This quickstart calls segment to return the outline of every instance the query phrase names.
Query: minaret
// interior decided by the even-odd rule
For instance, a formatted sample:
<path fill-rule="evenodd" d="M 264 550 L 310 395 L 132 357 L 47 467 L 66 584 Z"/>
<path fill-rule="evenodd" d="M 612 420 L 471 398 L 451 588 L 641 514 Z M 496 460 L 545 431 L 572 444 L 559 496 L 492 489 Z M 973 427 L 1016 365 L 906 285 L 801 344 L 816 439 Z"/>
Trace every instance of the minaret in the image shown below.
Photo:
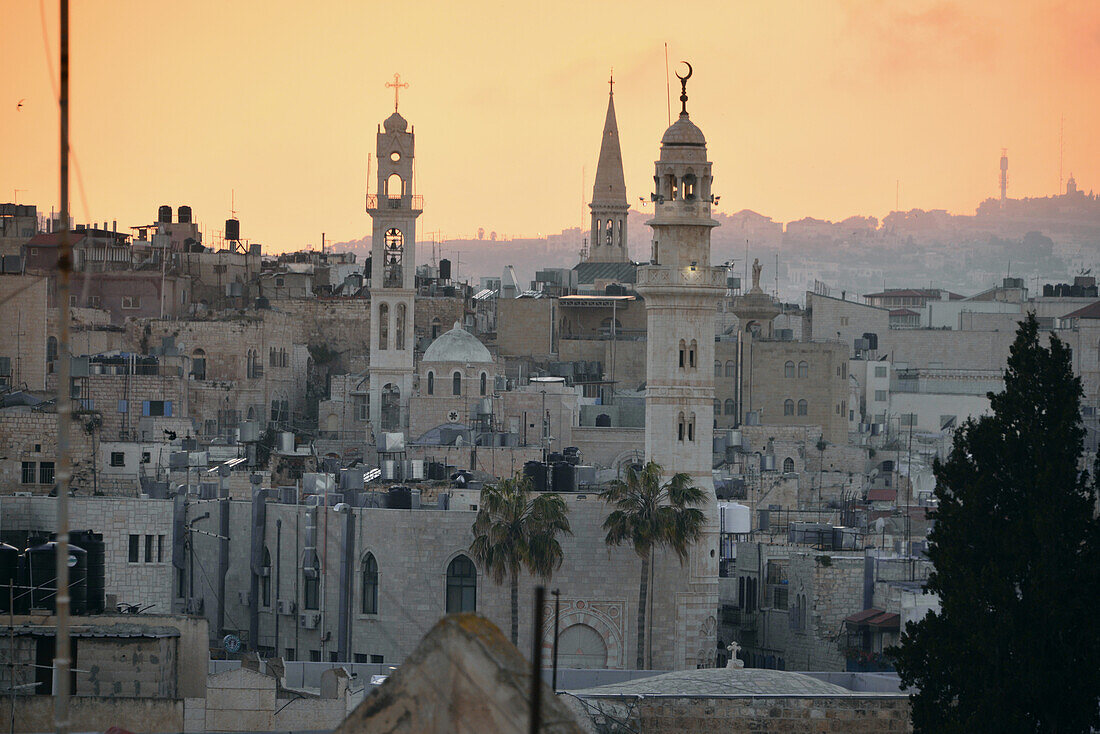
<path fill-rule="evenodd" d="M 592 214 L 588 262 L 629 262 L 627 238 L 627 217 L 629 206 L 627 201 L 621 151 L 614 106 L 612 77 L 609 81 L 610 91 L 608 104 L 590 207 Z"/>
<path fill-rule="evenodd" d="M 414 361 L 413 314 L 415 290 L 415 224 L 422 211 L 422 197 L 413 195 L 414 133 L 398 112 L 395 93 L 395 112 L 385 120 L 376 137 L 378 169 L 376 194 L 368 195 L 366 210 L 372 218 L 372 233 L 370 295 L 370 363 L 369 414 L 373 431 L 400 431 L 407 427 L 407 407 L 412 388 Z"/>
<path fill-rule="evenodd" d="M 646 458 L 662 465 L 666 479 L 682 471 L 708 494 L 705 531 L 682 572 L 685 592 L 677 595 L 675 620 L 665 620 L 666 628 L 678 634 L 652 640 L 654 667 L 691 668 L 703 661 L 713 662 L 716 643 L 713 621 L 718 605 L 718 516 L 712 478 L 715 324 L 716 306 L 725 288 L 724 270 L 710 266 L 710 231 L 719 224 L 711 218 L 711 168 L 702 131 L 688 119 L 686 85 L 692 71 L 682 78 L 682 110 L 678 119 L 663 135 L 659 159 L 655 164 L 654 218 L 647 222 L 653 232 L 651 263 L 638 269 L 636 290 L 644 297 L 647 316 Z"/>

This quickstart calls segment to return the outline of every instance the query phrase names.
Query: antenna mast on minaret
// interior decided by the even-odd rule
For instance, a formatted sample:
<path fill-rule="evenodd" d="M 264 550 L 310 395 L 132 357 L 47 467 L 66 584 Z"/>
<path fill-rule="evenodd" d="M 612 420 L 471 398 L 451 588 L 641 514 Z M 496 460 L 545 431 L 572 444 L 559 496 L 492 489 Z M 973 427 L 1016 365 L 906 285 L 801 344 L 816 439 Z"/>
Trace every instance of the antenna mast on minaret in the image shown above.
<path fill-rule="evenodd" d="M 1059 181 L 1057 194 L 1063 193 L 1063 170 L 1064 148 L 1064 113 L 1063 113 L 1060 120 L 1059 151 Z"/>
<path fill-rule="evenodd" d="M 1000 161 L 1000 199 L 1001 207 L 1004 208 L 1007 198 L 1007 177 L 1008 167 L 1007 148 L 1002 148 L 1002 155 Z"/>

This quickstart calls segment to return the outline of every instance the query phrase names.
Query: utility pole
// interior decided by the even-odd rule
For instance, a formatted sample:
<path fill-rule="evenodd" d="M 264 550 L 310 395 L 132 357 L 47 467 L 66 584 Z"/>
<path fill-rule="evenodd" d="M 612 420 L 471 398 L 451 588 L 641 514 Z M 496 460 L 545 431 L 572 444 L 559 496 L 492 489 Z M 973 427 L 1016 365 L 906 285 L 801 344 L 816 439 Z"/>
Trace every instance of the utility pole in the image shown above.
<path fill-rule="evenodd" d="M 58 449 L 56 482 L 57 487 L 56 568 L 56 646 L 54 663 L 56 684 L 55 697 L 55 727 L 58 734 L 68 734 L 70 725 L 69 716 L 71 651 L 69 623 L 69 528 L 68 503 L 71 475 L 70 439 L 71 419 L 70 295 L 72 270 L 72 251 L 69 228 L 69 0 L 60 0 L 60 85 L 59 102 L 60 124 L 60 185 L 61 231 L 58 262 L 59 372 L 56 401 Z"/>

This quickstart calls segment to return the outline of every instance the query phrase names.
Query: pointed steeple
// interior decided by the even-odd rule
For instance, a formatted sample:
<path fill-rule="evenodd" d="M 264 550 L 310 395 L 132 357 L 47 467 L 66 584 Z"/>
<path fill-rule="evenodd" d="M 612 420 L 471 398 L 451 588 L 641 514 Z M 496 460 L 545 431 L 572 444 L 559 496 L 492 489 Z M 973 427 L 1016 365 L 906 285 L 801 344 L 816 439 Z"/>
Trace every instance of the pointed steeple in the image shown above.
<path fill-rule="evenodd" d="M 592 226 L 587 260 L 591 262 L 628 262 L 626 222 L 629 206 L 627 199 L 620 144 L 614 105 L 613 78 L 608 82 L 611 87 L 590 207 L 592 211 Z"/>
<path fill-rule="evenodd" d="M 603 204 L 626 205 L 627 201 L 621 151 L 612 91 L 609 95 L 609 100 L 601 142 L 600 152 L 593 189 L 592 204 Z"/>

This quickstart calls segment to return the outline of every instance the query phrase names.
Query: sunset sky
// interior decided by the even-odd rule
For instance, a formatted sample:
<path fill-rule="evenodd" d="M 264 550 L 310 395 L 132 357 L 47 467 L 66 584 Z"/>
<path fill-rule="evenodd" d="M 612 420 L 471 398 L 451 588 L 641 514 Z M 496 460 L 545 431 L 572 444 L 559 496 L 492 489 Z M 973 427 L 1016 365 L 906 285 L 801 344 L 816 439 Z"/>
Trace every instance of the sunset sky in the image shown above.
<path fill-rule="evenodd" d="M 659 139 L 667 124 L 664 43 L 673 66 L 682 58 L 694 64 L 688 111 L 707 136 L 722 212 L 749 208 L 782 221 L 808 216 L 836 219 L 855 214 L 883 216 L 895 207 L 895 182 L 900 180 L 900 205 L 972 213 L 979 201 L 996 193 L 1000 148 L 1009 148 L 1010 197 L 1049 195 L 1059 186 L 1059 120 L 1064 115 L 1064 173 L 1075 173 L 1080 188 L 1100 188 L 1100 2 L 887 2 L 852 0 L 789 2 L 332 2 L 160 2 L 73 2 L 72 27 L 72 138 L 83 181 L 83 197 L 74 178 L 73 213 L 78 222 L 119 220 L 119 227 L 149 223 L 160 204 L 190 204 L 206 230 L 221 230 L 234 193 L 243 235 L 276 251 L 362 236 L 371 228 L 363 207 L 368 152 L 373 154 L 375 126 L 393 111 L 393 92 L 384 86 L 397 71 L 411 86 L 401 94 L 401 113 L 417 128 L 417 190 L 427 200 L 420 233 L 440 230 L 444 237 L 472 236 L 478 227 L 516 236 L 547 234 L 585 222 L 612 68 L 629 199 L 648 196 Z M 47 211 L 57 203 L 57 113 L 48 64 L 57 72 L 57 3 L 35 0 L 5 0 L 0 15 L 0 200 L 34 204 Z"/>

